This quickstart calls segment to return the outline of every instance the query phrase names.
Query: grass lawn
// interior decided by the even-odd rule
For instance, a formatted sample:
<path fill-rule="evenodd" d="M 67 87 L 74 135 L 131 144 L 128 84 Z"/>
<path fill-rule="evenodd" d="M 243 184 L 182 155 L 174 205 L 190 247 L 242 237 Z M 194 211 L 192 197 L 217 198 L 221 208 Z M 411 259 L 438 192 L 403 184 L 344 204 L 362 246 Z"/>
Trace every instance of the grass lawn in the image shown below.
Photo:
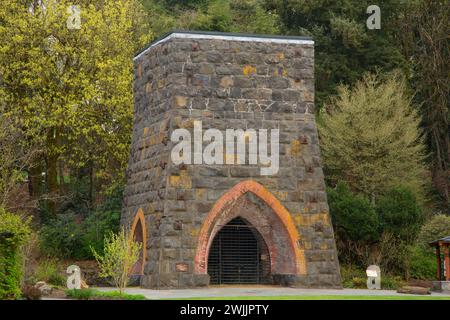
<path fill-rule="evenodd" d="M 129 294 L 125 293 L 122 295 L 117 291 L 99 291 L 95 289 L 83 289 L 79 290 L 75 289 L 65 291 L 67 297 L 72 299 L 85 300 L 146 300 L 146 296 L 134 294 Z"/>
<path fill-rule="evenodd" d="M 423 296 L 414 296 L 406 295 L 402 296 L 392 295 L 382 295 L 378 296 L 370 295 L 297 295 L 293 295 L 289 296 L 245 296 L 223 297 L 205 297 L 191 298 L 175 299 L 178 300 L 450 300 L 450 296 L 433 296 L 429 295 Z"/>

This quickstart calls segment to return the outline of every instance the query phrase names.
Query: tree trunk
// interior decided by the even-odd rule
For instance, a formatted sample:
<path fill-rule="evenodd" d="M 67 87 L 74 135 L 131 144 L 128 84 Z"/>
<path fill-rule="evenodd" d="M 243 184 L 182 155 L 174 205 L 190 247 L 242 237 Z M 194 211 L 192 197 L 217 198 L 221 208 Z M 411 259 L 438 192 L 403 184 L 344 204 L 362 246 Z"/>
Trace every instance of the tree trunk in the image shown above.
<path fill-rule="evenodd" d="M 48 208 L 49 218 L 53 218 L 56 217 L 56 198 L 58 194 L 58 170 L 57 166 L 58 162 L 58 155 L 56 151 L 57 141 L 57 128 L 50 128 L 47 134 L 47 156 L 46 160 L 47 164 L 47 185 L 48 197 L 47 204 Z"/>

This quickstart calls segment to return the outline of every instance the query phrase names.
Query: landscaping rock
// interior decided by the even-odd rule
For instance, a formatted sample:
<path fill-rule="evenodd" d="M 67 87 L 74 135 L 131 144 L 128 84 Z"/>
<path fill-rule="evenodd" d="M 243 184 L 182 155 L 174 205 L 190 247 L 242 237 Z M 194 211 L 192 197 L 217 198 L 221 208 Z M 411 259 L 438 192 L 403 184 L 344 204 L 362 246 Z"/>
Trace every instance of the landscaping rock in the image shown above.
<path fill-rule="evenodd" d="M 405 286 L 403 287 L 398 289 L 397 292 L 400 293 L 409 294 L 424 295 L 431 294 L 430 289 L 428 288 L 419 287 L 409 286 Z"/>
<path fill-rule="evenodd" d="M 43 296 L 47 296 L 51 294 L 53 290 L 53 288 L 52 286 L 47 284 L 47 283 L 43 281 L 40 281 L 36 283 L 34 287 L 38 289 L 41 293 Z"/>
<path fill-rule="evenodd" d="M 408 286 L 417 287 L 428 288 L 432 288 L 433 284 L 432 285 L 432 281 L 426 280 L 412 279 L 410 280 L 409 280 L 407 284 Z"/>
<path fill-rule="evenodd" d="M 25 299 L 30 300 L 40 300 L 42 295 L 41 291 L 37 288 L 35 286 L 27 285 L 23 288 L 22 289 L 22 294 Z"/>

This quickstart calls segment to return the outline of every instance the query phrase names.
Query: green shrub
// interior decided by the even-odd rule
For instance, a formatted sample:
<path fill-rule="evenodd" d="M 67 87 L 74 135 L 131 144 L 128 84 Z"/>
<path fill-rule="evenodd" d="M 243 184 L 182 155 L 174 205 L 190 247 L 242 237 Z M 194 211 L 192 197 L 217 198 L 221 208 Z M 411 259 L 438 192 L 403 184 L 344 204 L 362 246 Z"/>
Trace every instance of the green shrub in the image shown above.
<path fill-rule="evenodd" d="M 60 272 L 58 264 L 56 260 L 52 259 L 47 259 L 40 262 L 35 273 L 35 277 L 37 281 L 44 281 L 51 284 L 58 286 L 64 286 L 66 283 L 66 279 Z"/>
<path fill-rule="evenodd" d="M 450 216 L 444 215 L 436 215 L 423 225 L 419 233 L 418 240 L 418 244 L 425 248 L 429 248 L 428 243 L 432 241 L 443 237 L 450 236 Z"/>
<path fill-rule="evenodd" d="M 353 265 L 349 265 L 341 264 L 341 272 L 342 284 L 344 288 L 367 288 L 366 280 L 367 280 L 365 272 L 363 269 Z"/>
<path fill-rule="evenodd" d="M 381 227 L 384 232 L 388 232 L 408 242 L 414 241 L 419 231 L 423 221 L 423 216 L 421 208 L 417 202 L 417 200 L 413 193 L 408 189 L 404 187 L 398 187 L 387 191 L 377 202 L 376 209 L 379 216 Z"/>
<path fill-rule="evenodd" d="M 0 299 L 16 299 L 20 297 L 21 293 L 20 287 L 23 274 L 23 270 L 21 248 L 28 240 L 31 233 L 30 225 L 30 219 L 23 220 L 20 216 L 7 212 L 2 208 L 0 208 Z"/>
<path fill-rule="evenodd" d="M 108 210 L 104 211 L 102 210 L 98 210 L 93 213 L 84 221 L 82 225 L 83 233 L 83 242 L 82 255 L 85 257 L 90 259 L 93 258 L 91 247 L 98 253 L 103 254 L 103 248 L 105 236 L 111 232 L 116 233 L 119 231 L 120 219 L 120 212 L 117 210 Z"/>
<path fill-rule="evenodd" d="M 395 290 L 403 286 L 404 286 L 405 282 L 400 276 L 392 276 L 388 274 L 384 274 L 384 276 L 382 272 L 381 277 L 381 288 L 387 290 Z"/>
<path fill-rule="evenodd" d="M 76 222 L 76 216 L 72 213 L 68 213 L 66 214 L 58 215 L 56 219 L 49 221 L 47 225 L 43 226 L 40 233 L 41 243 L 41 253 L 54 257 L 67 258 L 83 259 L 84 257 L 82 253 L 83 243 L 83 233 L 80 224 Z"/>
<path fill-rule="evenodd" d="M 410 246 L 408 252 L 409 250 L 409 277 L 414 279 L 427 280 L 434 280 L 436 276 L 437 268 L 436 258 L 434 254 L 420 246 Z"/>
<path fill-rule="evenodd" d="M 87 300 L 91 299 L 98 291 L 90 288 L 86 289 L 70 289 L 65 291 L 65 293 L 67 297 L 72 299 Z"/>
<path fill-rule="evenodd" d="M 379 222 L 377 214 L 368 199 L 362 196 L 352 194 L 348 187 L 342 183 L 338 183 L 335 189 L 329 188 L 327 190 L 329 206 L 332 219 L 335 230 L 340 238 L 353 241 L 373 241 L 379 239 Z"/>
<path fill-rule="evenodd" d="M 98 254 L 95 250 L 92 251 L 100 269 L 99 277 L 106 278 L 112 278 L 116 287 L 119 289 L 120 294 L 123 294 L 129 280 L 132 270 L 133 265 L 138 261 L 140 252 L 142 248 L 141 243 L 135 242 L 131 235 L 126 232 L 123 227 L 118 234 L 110 233 L 110 235 L 105 238 L 103 255 Z"/>
<path fill-rule="evenodd" d="M 72 213 L 61 214 L 56 218 L 47 223 L 41 230 L 40 236 L 41 240 L 41 251 L 48 256 L 62 258 L 85 259 L 94 259 L 90 248 L 92 247 L 99 253 L 103 253 L 103 246 L 105 235 L 111 232 L 117 232 L 120 224 L 120 212 L 117 210 L 96 210 L 83 221 L 77 222 L 76 216 Z"/>
<path fill-rule="evenodd" d="M 101 300 L 105 299 L 116 300 L 120 299 L 121 300 L 146 300 L 145 296 L 137 294 L 125 294 L 127 293 L 122 294 L 118 291 L 112 291 L 104 292 L 93 289 L 71 289 L 65 291 L 66 296 L 71 299 L 88 300 Z"/>
<path fill-rule="evenodd" d="M 344 288 L 350 288 L 367 289 L 367 276 L 365 270 L 354 265 L 341 265 L 341 273 L 342 283 Z M 382 268 L 381 273 L 381 289 L 387 289 L 394 290 L 404 285 L 404 280 L 399 276 L 394 276 L 390 274 L 386 274 Z"/>
<path fill-rule="evenodd" d="M 123 187 L 120 185 L 112 185 L 105 193 L 106 197 L 104 201 L 103 205 L 92 211 L 87 210 L 82 204 L 74 204 L 74 199 L 78 199 L 80 203 L 87 203 L 83 198 L 83 189 L 77 191 L 74 197 L 61 205 L 60 212 L 55 219 L 48 220 L 42 228 L 40 233 L 41 243 L 41 252 L 46 255 L 53 257 L 79 259 L 93 259 L 94 257 L 90 248 L 93 247 L 98 253 L 103 253 L 103 246 L 105 235 L 111 232 L 115 233 L 118 231 L 120 223 L 120 215 Z M 77 184 L 72 185 L 75 193 Z M 75 214 L 74 212 L 81 213 L 83 214 Z"/>

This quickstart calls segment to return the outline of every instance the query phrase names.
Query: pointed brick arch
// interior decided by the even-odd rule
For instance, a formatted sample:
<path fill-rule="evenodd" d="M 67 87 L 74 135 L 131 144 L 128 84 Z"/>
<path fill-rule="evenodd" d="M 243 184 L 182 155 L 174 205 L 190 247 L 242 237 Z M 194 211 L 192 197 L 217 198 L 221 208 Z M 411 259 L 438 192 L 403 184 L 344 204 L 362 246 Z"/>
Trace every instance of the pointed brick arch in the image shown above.
<path fill-rule="evenodd" d="M 213 230 L 219 217 L 227 206 L 234 202 L 246 193 L 250 192 L 254 194 L 264 201 L 273 211 L 283 225 L 284 231 L 289 240 L 289 247 L 294 258 L 295 268 L 295 274 L 300 275 L 306 274 L 306 263 L 303 249 L 299 248 L 299 244 L 300 236 L 289 212 L 274 195 L 263 186 L 257 182 L 252 180 L 247 180 L 239 183 L 229 190 L 217 200 L 213 207 L 208 214 L 201 228 L 199 235 L 194 268 L 196 274 L 207 274 L 207 263 L 209 248 L 213 239 Z"/>
<path fill-rule="evenodd" d="M 136 232 L 141 231 L 142 239 L 138 239 L 143 242 L 142 243 L 142 252 L 140 257 L 140 261 L 137 262 L 140 263 L 139 270 L 136 270 L 136 274 L 143 274 L 145 265 L 147 252 L 146 248 L 147 238 L 147 231 L 145 221 L 145 217 L 143 212 L 141 208 L 139 208 L 136 214 L 133 222 L 131 228 L 131 235 L 132 235 L 134 239 L 136 235 Z M 141 230 L 138 229 L 140 228 Z"/>

